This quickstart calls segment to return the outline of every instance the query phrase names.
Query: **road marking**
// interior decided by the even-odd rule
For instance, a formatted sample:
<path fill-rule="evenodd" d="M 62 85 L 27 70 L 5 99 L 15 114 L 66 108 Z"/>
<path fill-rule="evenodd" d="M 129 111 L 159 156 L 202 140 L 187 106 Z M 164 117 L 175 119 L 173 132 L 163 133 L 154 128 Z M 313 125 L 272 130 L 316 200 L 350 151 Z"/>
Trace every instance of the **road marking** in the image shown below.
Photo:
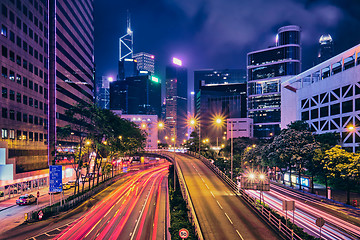
<path fill-rule="evenodd" d="M 213 195 L 212 191 L 210 191 L 211 195 L 215 198 L 214 193 Z"/>
<path fill-rule="evenodd" d="M 236 230 L 237 233 L 242 240 L 244 240 L 244 239 L 241 234 L 240 234 L 238 230 Z"/>
<path fill-rule="evenodd" d="M 210 188 L 208 186 L 205 182 L 205 186 L 207 187 L 208 190 Z"/>
<path fill-rule="evenodd" d="M 223 209 L 219 202 L 216 200 L 217 203 L 221 209 Z"/>
<path fill-rule="evenodd" d="M 233 224 L 233 223 L 225 211 L 225 214 L 231 224 Z"/>

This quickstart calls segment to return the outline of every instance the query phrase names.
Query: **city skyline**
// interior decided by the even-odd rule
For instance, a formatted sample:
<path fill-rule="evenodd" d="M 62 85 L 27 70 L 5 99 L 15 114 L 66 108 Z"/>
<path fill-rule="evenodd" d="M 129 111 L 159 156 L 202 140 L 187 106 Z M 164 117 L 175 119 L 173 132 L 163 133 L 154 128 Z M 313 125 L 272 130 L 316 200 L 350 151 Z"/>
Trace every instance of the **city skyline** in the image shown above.
<path fill-rule="evenodd" d="M 257 49 L 261 49 L 273 45 L 276 29 L 282 26 L 293 24 L 298 25 L 302 28 L 303 56 L 303 71 L 313 66 L 316 62 L 318 46 L 318 40 L 322 34 L 330 34 L 335 42 L 335 55 L 354 46 L 359 42 L 360 34 L 354 30 L 360 26 L 360 20 L 355 11 L 360 8 L 360 4 L 349 0 L 339 4 L 334 1 L 290 1 L 278 0 L 274 2 L 258 1 L 245 5 L 240 2 L 231 2 L 227 4 L 221 4 L 221 1 L 212 0 L 206 4 L 200 0 L 191 4 L 181 1 L 166 2 L 162 1 L 140 1 L 120 3 L 111 0 L 106 4 L 95 1 L 95 33 L 97 37 L 95 41 L 95 58 L 97 75 L 116 75 L 116 69 L 118 42 L 118 38 L 126 33 L 126 13 L 129 9 L 131 16 L 131 24 L 134 35 L 134 53 L 143 51 L 153 53 L 157 62 L 156 70 L 163 79 L 165 75 L 165 67 L 174 56 L 181 58 L 190 73 L 197 69 L 220 68 L 246 68 L 246 54 Z M 268 10 L 268 21 L 262 21 L 265 13 L 255 14 L 259 7 L 263 8 Z M 112 36 L 105 33 L 110 31 L 115 32 Z M 189 74 L 191 86 L 193 76 Z M 100 14 L 105 11 L 109 13 L 105 15 Z"/>

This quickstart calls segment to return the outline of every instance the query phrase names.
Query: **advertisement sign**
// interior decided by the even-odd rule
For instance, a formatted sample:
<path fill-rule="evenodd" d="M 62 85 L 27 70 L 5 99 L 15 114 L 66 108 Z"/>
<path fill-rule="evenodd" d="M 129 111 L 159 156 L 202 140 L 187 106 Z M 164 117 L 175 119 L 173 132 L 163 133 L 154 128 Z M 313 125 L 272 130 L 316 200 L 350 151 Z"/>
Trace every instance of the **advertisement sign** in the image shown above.
<path fill-rule="evenodd" d="M 49 192 L 62 192 L 62 166 L 60 165 L 52 165 L 50 166 L 49 181 Z"/>

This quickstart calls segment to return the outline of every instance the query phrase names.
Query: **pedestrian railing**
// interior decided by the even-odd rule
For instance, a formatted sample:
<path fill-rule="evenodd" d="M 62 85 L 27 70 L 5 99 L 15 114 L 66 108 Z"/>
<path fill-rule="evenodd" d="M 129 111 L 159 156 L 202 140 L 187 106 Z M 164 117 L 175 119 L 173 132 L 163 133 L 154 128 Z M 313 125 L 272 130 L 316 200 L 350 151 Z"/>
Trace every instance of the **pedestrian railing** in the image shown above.
<path fill-rule="evenodd" d="M 269 210 L 262 205 L 257 202 L 256 199 L 250 196 L 243 190 L 238 188 L 237 184 L 232 181 L 229 177 L 210 161 L 201 155 L 200 154 L 188 151 L 186 153 L 199 159 L 210 169 L 226 183 L 233 191 L 237 196 L 245 200 L 248 204 L 250 206 L 257 212 L 259 216 L 267 222 L 282 235 L 285 239 L 299 240 L 303 239 L 295 233 L 285 224 L 278 218 Z"/>
<path fill-rule="evenodd" d="M 40 211 L 41 211 L 43 215 L 43 219 L 51 216 L 63 211 L 65 211 L 79 205 L 80 204 L 86 200 L 87 200 L 92 196 L 117 181 L 122 176 L 120 175 L 106 181 L 92 189 L 71 200 L 59 200 L 50 204 L 43 205 L 25 214 L 25 220 L 30 222 L 39 220 L 39 215 Z M 61 205 L 61 201 L 63 202 Z"/>

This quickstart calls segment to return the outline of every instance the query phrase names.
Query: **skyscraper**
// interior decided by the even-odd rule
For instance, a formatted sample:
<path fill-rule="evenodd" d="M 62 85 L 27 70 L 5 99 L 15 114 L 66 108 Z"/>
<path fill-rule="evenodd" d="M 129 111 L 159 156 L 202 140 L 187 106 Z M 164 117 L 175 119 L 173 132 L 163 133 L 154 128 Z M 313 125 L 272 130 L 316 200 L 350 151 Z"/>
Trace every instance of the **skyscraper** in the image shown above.
<path fill-rule="evenodd" d="M 175 138 L 177 143 L 181 143 L 186 137 L 187 129 L 187 90 L 188 92 L 187 83 L 187 69 L 182 66 L 182 61 L 176 58 L 173 58 L 173 64 L 166 67 L 166 121 L 167 129 L 171 137 L 171 138 Z"/>
<path fill-rule="evenodd" d="M 137 61 L 133 59 L 133 32 L 131 28 L 130 16 L 128 11 L 127 19 L 127 23 L 126 34 L 119 38 L 119 52 L 118 73 L 118 80 L 123 80 L 127 77 L 131 77 L 136 76 L 138 75 L 137 66 Z"/>
<path fill-rule="evenodd" d="M 151 54 L 143 52 L 141 52 L 133 55 L 133 57 L 137 62 L 137 70 L 141 73 L 142 71 L 146 71 L 152 74 L 156 73 L 155 72 L 155 56 Z"/>
<path fill-rule="evenodd" d="M 320 63 L 334 56 L 334 45 L 333 40 L 330 34 L 325 34 L 320 37 L 319 42 L 318 62 L 319 63 Z"/>
<path fill-rule="evenodd" d="M 291 25 L 289 26 L 281 27 L 278 31 L 276 39 L 276 46 L 248 53 L 247 57 L 248 97 L 248 116 L 254 120 L 254 136 L 260 138 L 268 138 L 280 132 L 280 120 L 281 116 L 280 109 L 281 100 L 280 85 L 282 81 L 289 77 L 300 73 L 301 67 L 301 54 L 300 35 L 301 29 L 297 26 Z"/>
<path fill-rule="evenodd" d="M 95 96 L 96 102 L 98 106 L 104 109 L 110 109 L 110 82 L 114 81 L 113 77 L 100 76 L 102 77 L 96 77 L 96 92 Z"/>
<path fill-rule="evenodd" d="M 156 115 L 160 116 L 161 112 L 161 84 L 158 78 L 148 75 L 142 75 L 140 76 L 128 77 L 124 80 L 116 81 L 110 83 L 110 110 L 121 110 L 125 114 L 147 114 Z"/>
<path fill-rule="evenodd" d="M 56 144 L 56 126 L 64 126 L 68 123 L 64 112 L 77 102 L 93 102 L 94 53 L 93 1 L 89 0 L 68 2 L 64 1 L 48 0 L 50 1 L 6 1 L 1 3 L 1 13 L 0 17 L 1 27 L 0 43 L 1 47 L 0 65 L 2 73 L 0 79 L 2 94 L 1 106 L 2 110 L 0 125 L 2 131 L 1 148 L 8 148 L 9 155 L 0 156 L 0 171 L 6 170 L 10 174 L 7 179 L 13 179 L 13 174 L 46 168 L 54 159 L 53 154 Z"/>
<path fill-rule="evenodd" d="M 247 116 L 246 99 L 246 71 L 242 69 L 213 69 L 209 70 L 200 70 L 194 71 L 194 89 L 196 93 L 195 109 L 197 118 L 200 118 L 202 137 L 216 136 L 222 138 L 223 131 L 219 128 L 215 128 L 213 122 L 215 116 L 222 116 L 226 118 L 244 118 Z M 216 141 L 216 138 L 212 137 L 211 139 Z"/>
<path fill-rule="evenodd" d="M 75 104 L 81 102 L 94 102 L 94 37 L 93 0 L 73 1 L 72 2 L 64 1 L 49 0 L 49 147 L 49 161 L 51 161 L 53 148 L 55 146 L 56 126 L 63 126 L 68 124 L 65 111 Z"/>
<path fill-rule="evenodd" d="M 2 91 L 0 106 L 2 112 L 0 118 L 1 137 L 0 142 L 0 180 L 12 180 L 15 174 L 47 167 L 47 131 L 48 123 L 47 119 L 49 90 L 48 85 L 48 16 L 47 5 L 42 1 L 1 1 L 0 28 L 1 26 L 0 39 L 0 46 L 1 50 L 0 61 L 1 74 L 0 79 L 0 87 Z"/>

